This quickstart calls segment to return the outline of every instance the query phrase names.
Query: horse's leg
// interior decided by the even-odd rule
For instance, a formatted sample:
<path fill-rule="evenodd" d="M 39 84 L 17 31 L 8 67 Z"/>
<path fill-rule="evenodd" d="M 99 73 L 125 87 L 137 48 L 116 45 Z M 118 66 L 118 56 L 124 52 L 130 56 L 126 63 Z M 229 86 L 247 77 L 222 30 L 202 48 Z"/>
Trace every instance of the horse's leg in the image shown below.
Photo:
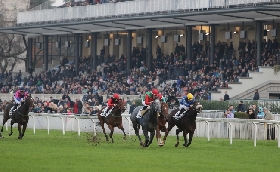
<path fill-rule="evenodd" d="M 11 120 L 10 127 L 11 125 L 11 133 L 10 131 L 9 135 L 10 137 L 13 133 L 12 129 L 12 125 L 15 123 Z"/>
<path fill-rule="evenodd" d="M 155 135 L 155 131 L 154 129 L 151 133 L 150 131 L 150 140 L 148 146 L 147 144 L 147 148 L 150 144 L 152 144 L 153 139 Z"/>
<path fill-rule="evenodd" d="M 109 135 L 110 139 L 111 138 L 113 144 L 114 142 L 113 137 L 114 127 L 112 125 L 108 125 L 108 127 L 111 131 Z"/>
<path fill-rule="evenodd" d="M 161 136 L 160 131 L 160 127 L 161 126 L 157 125 L 156 130 L 156 138 L 158 142 L 159 147 L 160 145 L 160 140 Z"/>
<path fill-rule="evenodd" d="M 118 125 L 118 128 L 122 130 L 124 135 L 124 138 L 122 139 L 126 140 L 126 134 L 124 130 L 123 124 L 122 123 Z"/>
<path fill-rule="evenodd" d="M 179 140 L 179 134 L 182 130 L 181 129 L 177 129 L 176 131 L 177 139 L 177 144 L 176 142 L 175 147 L 177 147 L 178 146 L 180 141 Z"/>
<path fill-rule="evenodd" d="M 143 129 L 143 133 L 145 137 L 145 140 L 144 147 L 148 147 L 149 146 L 149 142 L 148 129 L 144 128 Z"/>
<path fill-rule="evenodd" d="M 183 135 L 185 144 L 184 142 L 183 146 L 187 147 L 187 138 L 186 137 L 188 133 L 186 130 L 183 130 Z"/>
<path fill-rule="evenodd" d="M 106 141 L 109 141 L 108 137 L 105 131 L 104 122 L 103 119 L 102 120 L 100 120 L 100 125 L 101 125 L 103 132 L 106 138 Z M 103 117 L 102 117 L 103 118 Z"/>
<path fill-rule="evenodd" d="M 18 122 L 18 130 L 19 134 L 18 139 L 22 139 L 21 126 L 20 122 L 19 124 Z"/>
<path fill-rule="evenodd" d="M 191 144 L 194 132 L 195 131 L 191 131 L 190 133 L 189 131 L 189 141 L 187 145 L 187 147 Z"/>
<path fill-rule="evenodd" d="M 165 144 L 166 139 L 168 135 L 171 130 L 175 125 L 174 123 L 169 122 L 168 124 L 168 128 L 165 132 L 165 135 L 163 139 L 163 143 Z"/>
<path fill-rule="evenodd" d="M 135 133 L 138 138 L 140 142 L 140 146 L 143 146 L 144 145 L 141 138 L 139 134 L 139 127 L 137 126 L 137 122 L 136 124 L 133 124 L 133 127 L 135 131 Z"/>
<path fill-rule="evenodd" d="M 27 123 L 26 122 L 23 126 L 21 137 L 23 137 L 25 133 L 27 127 Z"/>
<path fill-rule="evenodd" d="M 165 125 L 163 127 L 162 125 L 161 132 L 164 132 L 166 136 L 167 134 L 168 136 L 168 130 Z M 165 142 L 165 141 L 164 139 L 161 143 L 163 146 Z"/>

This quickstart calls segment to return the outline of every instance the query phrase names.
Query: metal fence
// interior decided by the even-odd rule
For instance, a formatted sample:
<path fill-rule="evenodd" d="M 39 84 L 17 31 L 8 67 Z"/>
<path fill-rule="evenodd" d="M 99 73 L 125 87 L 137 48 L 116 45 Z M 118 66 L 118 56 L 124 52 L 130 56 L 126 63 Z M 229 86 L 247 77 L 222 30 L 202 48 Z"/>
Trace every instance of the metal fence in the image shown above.
<path fill-rule="evenodd" d="M 17 22 L 18 24 L 27 23 L 47 22 L 58 21 L 65 21 L 79 19 L 94 19 L 102 17 L 119 17 L 127 15 L 138 15 L 150 13 L 168 13 L 182 11 L 204 10 L 210 8 L 227 8 L 232 5 L 247 4 L 254 4 L 266 2 L 270 4 L 271 0 L 167 0 L 136 0 L 134 1 L 128 1 L 117 3 L 109 3 L 93 5 L 81 6 L 68 7 L 62 8 L 55 8 L 47 2 L 36 7 L 34 11 L 27 11 L 18 13 Z M 273 0 L 273 2 L 277 2 L 280 0 Z"/>

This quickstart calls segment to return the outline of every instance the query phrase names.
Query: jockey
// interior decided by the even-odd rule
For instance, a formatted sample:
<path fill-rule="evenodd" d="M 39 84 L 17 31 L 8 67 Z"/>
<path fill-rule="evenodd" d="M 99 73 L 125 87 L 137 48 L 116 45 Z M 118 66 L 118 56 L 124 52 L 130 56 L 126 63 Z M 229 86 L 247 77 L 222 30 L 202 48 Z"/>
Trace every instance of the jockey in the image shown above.
<path fill-rule="evenodd" d="M 152 91 L 151 92 L 147 92 L 145 96 L 145 98 L 142 102 L 142 104 L 145 106 L 141 109 L 140 109 L 137 115 L 137 118 L 141 118 L 150 107 L 149 105 L 157 98 L 158 94 L 158 90 L 156 89 L 152 89 Z"/>
<path fill-rule="evenodd" d="M 158 96 L 159 100 L 163 102 L 164 103 L 166 103 L 166 98 L 164 97 L 160 94 L 158 94 Z"/>
<path fill-rule="evenodd" d="M 189 110 L 189 106 L 190 108 L 194 103 L 193 95 L 190 93 L 186 96 L 184 96 L 180 102 L 180 106 L 179 108 L 180 110 L 175 114 L 174 118 L 179 119 Z"/>
<path fill-rule="evenodd" d="M 24 99 L 28 97 L 28 93 L 24 91 L 24 88 L 20 88 L 14 95 L 14 97 L 13 97 L 15 102 L 15 106 L 14 106 L 11 108 L 9 114 L 11 118 L 14 113 L 16 109 L 17 110 L 19 106 L 17 105 L 21 105 L 23 103 Z"/>
<path fill-rule="evenodd" d="M 108 100 L 107 105 L 107 107 L 103 109 L 102 114 L 101 112 L 101 116 L 103 116 L 107 117 L 111 112 L 116 105 L 118 100 L 120 99 L 118 94 L 116 93 L 114 93 L 112 97 Z"/>

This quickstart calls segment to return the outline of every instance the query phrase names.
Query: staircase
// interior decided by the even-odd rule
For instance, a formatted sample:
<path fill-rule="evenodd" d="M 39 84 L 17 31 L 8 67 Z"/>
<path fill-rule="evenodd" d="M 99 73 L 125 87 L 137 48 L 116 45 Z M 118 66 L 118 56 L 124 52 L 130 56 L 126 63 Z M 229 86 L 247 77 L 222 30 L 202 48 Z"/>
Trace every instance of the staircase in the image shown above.
<path fill-rule="evenodd" d="M 276 75 L 274 73 L 274 69 L 271 67 L 260 67 L 260 72 L 249 72 L 249 77 L 239 77 L 239 82 L 237 83 L 229 83 L 229 88 L 218 89 L 218 91 L 216 92 L 212 92 L 211 95 L 211 100 L 219 100 L 224 97 L 225 92 L 226 90 L 231 99 L 238 98 L 238 99 L 242 98 L 243 99 L 245 98 L 252 99 L 254 94 L 254 90 L 256 89 L 262 89 L 260 90 L 259 90 L 260 96 L 260 98 L 269 98 L 268 94 L 266 90 L 271 87 L 268 85 L 273 84 L 275 84 L 280 86 L 279 80 L 280 82 L 280 74 Z"/>

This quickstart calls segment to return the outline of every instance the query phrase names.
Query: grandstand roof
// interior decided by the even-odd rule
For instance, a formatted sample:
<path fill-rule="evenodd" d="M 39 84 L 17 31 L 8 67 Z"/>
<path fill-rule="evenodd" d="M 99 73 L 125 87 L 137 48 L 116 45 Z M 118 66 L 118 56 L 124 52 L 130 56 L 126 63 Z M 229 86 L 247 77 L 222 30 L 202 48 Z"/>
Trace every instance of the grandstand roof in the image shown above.
<path fill-rule="evenodd" d="M 4 33 L 19 34 L 23 34 L 28 36 L 45 35 L 56 35 L 78 33 L 101 32 L 106 31 L 129 30 L 135 30 L 149 28 L 153 28 L 182 27 L 188 25 L 199 25 L 222 24 L 230 23 L 233 24 L 239 24 L 243 22 L 247 23 L 251 23 L 255 21 L 270 21 L 275 20 L 275 22 L 280 22 L 280 11 L 279 9 L 280 5 L 273 5 L 271 6 L 263 6 L 251 7 L 235 8 L 219 9 L 202 11 L 182 12 L 173 13 L 165 14 L 159 14 L 138 16 L 134 16 L 119 18 L 106 18 L 90 20 L 78 21 L 73 21 L 61 23 L 57 22 L 58 23 L 33 24 L 2 28 L 0 28 L 0 32 Z"/>

